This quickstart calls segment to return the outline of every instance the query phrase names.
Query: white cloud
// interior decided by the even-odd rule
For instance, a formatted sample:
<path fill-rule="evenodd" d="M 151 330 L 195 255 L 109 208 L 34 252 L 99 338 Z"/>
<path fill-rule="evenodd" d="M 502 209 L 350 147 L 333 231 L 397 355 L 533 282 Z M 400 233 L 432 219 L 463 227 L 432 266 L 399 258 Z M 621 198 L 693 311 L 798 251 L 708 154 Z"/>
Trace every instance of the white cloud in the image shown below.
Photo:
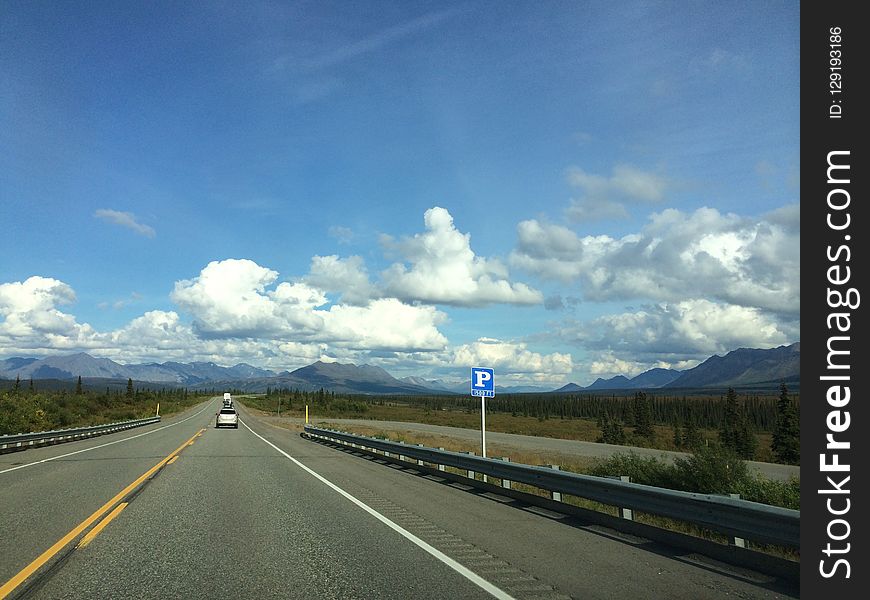
<path fill-rule="evenodd" d="M 580 189 L 582 193 L 581 197 L 574 199 L 565 213 L 570 220 L 577 222 L 609 218 L 624 218 L 628 214 L 622 202 L 658 202 L 662 200 L 669 185 L 668 181 L 660 175 L 639 169 L 630 165 L 616 165 L 609 177 L 589 173 L 578 167 L 570 167 L 567 172 L 567 179 L 571 185 Z"/>
<path fill-rule="evenodd" d="M 374 300 L 359 306 L 336 304 L 326 310 L 319 308 L 327 304 L 326 292 L 307 283 L 281 283 L 273 290 L 267 289 L 277 281 L 278 274 L 251 261 L 232 259 L 209 263 L 196 278 L 177 282 L 171 297 L 182 309 L 193 314 L 195 333 L 205 338 L 252 338 L 321 343 L 359 349 L 430 350 L 444 348 L 446 340 L 436 327 L 446 320 L 446 315 L 429 306 L 412 306 L 395 299 Z M 360 262 L 354 258 L 342 261 L 334 257 L 314 257 L 313 280 L 331 280 L 347 285 L 347 276 L 358 283 L 365 283 L 365 277 L 354 279 L 354 266 Z"/>
<path fill-rule="evenodd" d="M 194 319 L 188 324 L 177 311 L 148 311 L 115 331 L 100 333 L 56 307 L 76 300 L 71 286 L 57 280 L 41 277 L 0 285 L 0 344 L 5 354 L 38 355 L 61 351 L 84 351 L 122 361 L 211 361 L 223 364 L 242 362 L 282 369 L 306 364 L 334 354 L 344 356 L 350 351 L 443 352 L 448 342 L 437 326 L 447 321 L 447 315 L 430 306 L 411 306 L 394 299 L 376 300 L 365 306 L 334 305 L 327 310 L 318 309 L 325 301 L 324 293 L 305 284 L 275 283 L 277 273 L 245 259 L 209 263 L 195 279 L 178 281 L 171 297 Z"/>
<path fill-rule="evenodd" d="M 411 302 L 417 301 L 462 306 L 481 306 L 494 303 L 524 304 L 529 305 L 543 303 L 543 294 L 525 284 L 508 282 L 508 270 L 500 261 L 476 256 L 470 246 L 470 234 L 463 234 L 455 228 L 452 217 L 448 211 L 438 206 L 425 211 L 424 219 L 426 232 L 395 242 L 387 238 L 382 238 L 382 242 L 394 251 L 402 255 L 411 268 L 402 263 L 395 263 L 382 273 L 383 291 L 384 295 Z"/>
<path fill-rule="evenodd" d="M 177 281 L 170 297 L 183 310 L 193 314 L 195 330 L 203 336 L 230 337 L 274 338 L 290 335 L 297 336 L 309 335 L 323 327 L 322 319 L 312 310 L 328 301 L 323 293 L 302 283 L 281 283 L 272 292 L 265 289 L 276 281 L 278 273 L 246 259 L 229 259 L 209 263 L 195 279 Z"/>
<path fill-rule="evenodd" d="M 453 350 L 452 364 L 457 367 L 487 366 L 507 374 L 517 374 L 530 375 L 534 378 L 546 380 L 555 379 L 572 372 L 573 366 L 571 354 L 553 353 L 545 355 L 528 350 L 526 343 L 501 341 L 496 339 L 480 338 L 475 342 L 459 346 Z"/>
<path fill-rule="evenodd" d="M 558 332 L 562 338 L 592 351 L 610 353 L 615 359 L 646 365 L 647 370 L 652 363 L 672 365 L 688 360 L 704 359 L 713 354 L 722 354 L 739 347 L 770 348 L 799 340 L 799 328 L 797 322 L 781 323 L 758 309 L 695 299 L 670 304 L 666 303 L 645 306 L 637 311 L 602 316 L 585 323 L 567 321 Z"/>
<path fill-rule="evenodd" d="M 125 227 L 140 235 L 151 238 L 155 237 L 156 232 L 152 227 L 138 222 L 137 218 L 134 214 L 127 212 L 123 212 L 110 209 L 99 209 L 94 212 L 94 217 L 101 219 L 107 222 Z"/>
<path fill-rule="evenodd" d="M 364 305 L 370 300 L 378 297 L 379 293 L 374 285 L 369 281 L 367 270 L 362 258 L 358 256 L 353 256 L 343 259 L 334 254 L 329 256 L 312 256 L 310 271 L 303 281 L 319 289 L 340 293 L 342 302 L 357 305 Z"/>
<path fill-rule="evenodd" d="M 756 308 L 794 318 L 800 313 L 800 266 L 798 217 L 795 210 L 786 207 L 769 215 L 770 220 L 753 220 L 731 214 L 725 215 L 712 208 L 701 208 L 688 215 L 672 208 L 653 215 L 641 232 L 616 239 L 608 236 L 580 237 L 565 227 L 543 224 L 534 220 L 521 222 L 518 227 L 518 245 L 509 258 L 511 265 L 550 279 L 580 282 L 584 300 L 601 301 L 639 299 L 674 302 L 692 298 L 705 298 L 749 308 Z"/>
<path fill-rule="evenodd" d="M 430 306 L 411 306 L 392 298 L 373 301 L 366 307 L 337 305 L 332 307 L 324 317 L 326 324 L 323 334 L 325 338 L 340 346 L 361 349 L 387 349 L 401 351 L 438 350 L 446 347 L 447 339 L 437 330 L 437 325 L 446 321 L 446 315 Z"/>
<path fill-rule="evenodd" d="M 63 312 L 57 307 L 75 302 L 76 296 L 71 287 L 56 279 L 34 276 L 24 281 L 0 284 L 0 347 L 6 355 L 25 355 L 44 354 L 48 351 L 89 350 L 104 348 L 107 341 L 104 335 L 98 333 L 90 325 L 78 323 L 73 315 Z"/>
<path fill-rule="evenodd" d="M 74 317 L 59 310 L 56 306 L 74 303 L 77 297 L 71 287 L 57 279 L 34 276 L 22 282 L 15 282 L 0 284 L 0 316 L 4 317 L 0 325 L 0 339 L 25 338 L 31 336 L 60 335 L 77 335 L 82 326 L 77 323 Z"/>

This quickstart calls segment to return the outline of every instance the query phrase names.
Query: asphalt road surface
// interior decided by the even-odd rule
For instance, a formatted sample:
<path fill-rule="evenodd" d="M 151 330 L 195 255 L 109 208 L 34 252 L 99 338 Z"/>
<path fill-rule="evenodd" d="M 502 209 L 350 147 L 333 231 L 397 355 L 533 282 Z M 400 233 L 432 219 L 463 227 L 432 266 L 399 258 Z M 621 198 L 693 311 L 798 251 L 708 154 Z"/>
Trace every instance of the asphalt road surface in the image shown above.
<path fill-rule="evenodd" d="M 772 578 L 657 549 L 605 531 L 568 526 L 555 516 L 520 509 L 498 497 L 464 491 L 413 472 L 302 439 L 298 433 L 269 425 L 241 408 L 240 428 L 215 430 L 212 424 L 221 399 L 216 398 L 161 423 L 88 440 L 0 456 L 0 598 L 247 598 L 436 599 L 453 598 L 582 599 L 627 598 L 797 598 L 797 588 Z"/>

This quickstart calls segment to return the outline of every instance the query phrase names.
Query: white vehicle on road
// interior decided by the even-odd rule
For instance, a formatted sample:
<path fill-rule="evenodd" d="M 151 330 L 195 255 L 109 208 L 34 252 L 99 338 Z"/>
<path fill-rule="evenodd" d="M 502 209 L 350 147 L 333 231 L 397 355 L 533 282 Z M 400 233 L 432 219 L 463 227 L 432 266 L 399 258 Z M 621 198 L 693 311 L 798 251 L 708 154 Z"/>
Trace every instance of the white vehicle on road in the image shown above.
<path fill-rule="evenodd" d="M 234 408 L 230 407 L 223 407 L 216 415 L 215 428 L 219 428 L 225 426 L 236 428 L 238 428 L 238 415 Z"/>

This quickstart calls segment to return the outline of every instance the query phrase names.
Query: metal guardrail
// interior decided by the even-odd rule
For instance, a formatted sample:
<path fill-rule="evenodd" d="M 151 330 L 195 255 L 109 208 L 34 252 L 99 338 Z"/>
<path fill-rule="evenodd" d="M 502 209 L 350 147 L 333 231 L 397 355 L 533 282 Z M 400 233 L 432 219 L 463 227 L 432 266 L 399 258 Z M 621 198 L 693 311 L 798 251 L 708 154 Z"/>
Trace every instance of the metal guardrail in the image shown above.
<path fill-rule="evenodd" d="M 147 418 L 87 427 L 73 428 L 40 432 L 24 433 L 0 436 L 0 453 L 22 450 L 41 445 L 52 445 L 105 434 L 160 422 L 162 417 L 156 416 Z"/>
<path fill-rule="evenodd" d="M 737 538 L 743 538 L 766 544 L 798 548 L 800 540 L 800 511 L 782 508 L 730 497 L 673 490 L 607 478 L 571 473 L 547 467 L 527 465 L 467 454 L 393 442 L 305 425 L 304 430 L 308 436 L 351 445 L 365 449 L 373 449 L 439 466 L 447 466 L 504 480 L 525 484 L 549 491 L 588 499 L 606 504 L 670 518 L 690 523 Z"/>

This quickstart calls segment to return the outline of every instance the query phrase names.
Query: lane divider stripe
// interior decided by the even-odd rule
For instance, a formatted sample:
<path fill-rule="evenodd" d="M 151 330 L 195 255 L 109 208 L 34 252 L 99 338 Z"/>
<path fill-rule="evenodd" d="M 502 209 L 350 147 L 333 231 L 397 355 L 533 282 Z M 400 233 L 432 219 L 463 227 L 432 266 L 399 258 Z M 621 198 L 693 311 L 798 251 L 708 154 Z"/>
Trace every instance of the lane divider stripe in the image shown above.
<path fill-rule="evenodd" d="M 84 548 L 125 508 L 129 504 L 126 502 L 122 502 L 117 506 L 99 523 L 85 535 L 76 547 L 79 548 Z"/>
<path fill-rule="evenodd" d="M 195 436 L 193 436 L 174 451 L 143 474 L 69 532 L 18 573 L 0 587 L 0 600 L 4 599 L 23 582 L 103 515 L 111 509 L 144 481 L 162 467 L 172 458 L 183 450 Z"/>
<path fill-rule="evenodd" d="M 239 421 L 253 434 L 308 473 L 404 537 L 458 573 L 499 600 L 515 600 L 511 595 L 475 573 L 463 565 L 416 536 L 322 476 L 314 471 L 262 436 L 254 431 L 245 422 Z"/>

